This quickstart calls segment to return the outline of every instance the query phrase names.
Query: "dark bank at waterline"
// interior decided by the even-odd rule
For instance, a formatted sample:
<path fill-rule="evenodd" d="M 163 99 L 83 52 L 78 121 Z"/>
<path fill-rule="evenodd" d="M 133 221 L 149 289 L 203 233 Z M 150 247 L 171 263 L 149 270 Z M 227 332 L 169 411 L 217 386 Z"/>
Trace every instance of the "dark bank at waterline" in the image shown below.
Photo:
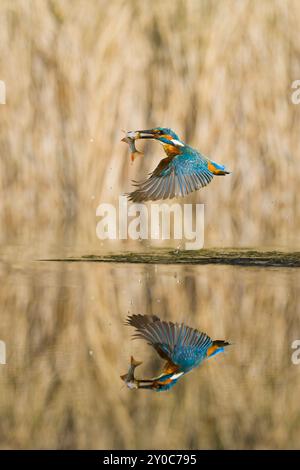
<path fill-rule="evenodd" d="M 205 265 L 212 264 L 261 267 L 283 267 L 300 268 L 300 252 L 266 251 L 261 251 L 242 249 L 208 249 L 188 251 L 162 249 L 145 252 L 129 252 L 85 255 L 76 257 L 45 259 L 39 261 L 81 262 L 117 263 L 154 264 L 182 264 Z"/>

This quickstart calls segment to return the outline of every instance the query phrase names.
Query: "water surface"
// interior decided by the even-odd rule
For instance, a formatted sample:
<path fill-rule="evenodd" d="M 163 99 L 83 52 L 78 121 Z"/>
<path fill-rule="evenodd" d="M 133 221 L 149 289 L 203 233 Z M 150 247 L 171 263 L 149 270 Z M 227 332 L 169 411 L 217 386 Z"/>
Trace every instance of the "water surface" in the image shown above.
<path fill-rule="evenodd" d="M 0 279 L 1 314 L 0 319 L 0 339 L 6 342 L 8 364 L 0 366 L 0 436 L 2 448 L 293 448 L 300 447 L 300 410 L 299 405 L 300 367 L 291 363 L 292 341 L 300 339 L 299 268 L 267 268 L 212 265 L 197 266 L 70 262 L 39 262 L 32 255 L 32 248 L 19 247 L 1 248 Z M 154 350 L 141 341 L 130 341 L 130 327 L 123 326 L 125 317 L 134 313 L 155 314 L 164 319 L 185 323 L 208 333 L 212 338 L 230 340 L 235 344 L 223 355 L 215 357 L 184 378 L 170 392 L 128 391 L 118 376 L 126 371 L 131 353 L 144 364 L 137 370 L 137 376 L 147 376 L 157 372 L 161 363 Z"/>

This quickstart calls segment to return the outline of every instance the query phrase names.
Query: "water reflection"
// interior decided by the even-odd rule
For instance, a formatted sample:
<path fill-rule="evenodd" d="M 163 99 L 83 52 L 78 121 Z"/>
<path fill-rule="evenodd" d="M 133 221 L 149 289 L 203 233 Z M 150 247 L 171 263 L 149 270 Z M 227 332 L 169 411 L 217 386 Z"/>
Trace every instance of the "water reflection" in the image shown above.
<path fill-rule="evenodd" d="M 126 265 L 87 263 L 43 263 L 15 260 L 10 256 L 0 264 L 1 288 L 0 340 L 5 341 L 7 349 L 7 365 L 0 365 L 1 392 L 0 397 L 0 435 L 2 448 L 258 448 L 295 448 L 300 446 L 300 417 L 299 402 L 300 366 L 291 364 L 292 341 L 300 338 L 299 269 L 279 269 L 241 268 L 221 266 L 180 266 Z M 125 317 L 132 313 L 156 314 L 163 319 L 182 321 L 216 338 L 227 338 L 235 344 L 228 352 L 212 359 L 183 379 L 171 391 L 159 394 L 147 391 L 128 391 L 118 377 L 127 369 L 130 354 L 144 362 L 139 371 L 144 377 L 158 371 L 160 363 L 152 358 L 144 341 L 130 341 L 131 330 L 123 324 Z"/>

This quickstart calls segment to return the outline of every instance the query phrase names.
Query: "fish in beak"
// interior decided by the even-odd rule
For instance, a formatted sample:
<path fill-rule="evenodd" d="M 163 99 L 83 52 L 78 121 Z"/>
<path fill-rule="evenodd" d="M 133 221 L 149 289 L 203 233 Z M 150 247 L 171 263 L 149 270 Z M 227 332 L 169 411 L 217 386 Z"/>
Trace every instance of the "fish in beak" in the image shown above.
<path fill-rule="evenodd" d="M 157 129 L 151 129 L 147 130 L 127 131 L 122 130 L 125 134 L 125 137 L 120 141 L 126 142 L 129 146 L 131 153 L 131 161 L 133 162 L 138 155 L 143 155 L 143 153 L 137 150 L 135 145 L 135 141 L 139 139 L 157 139 L 160 135 L 160 131 Z"/>
<path fill-rule="evenodd" d="M 129 146 L 131 153 L 131 161 L 134 162 L 135 158 L 138 156 L 142 156 L 143 154 L 142 152 L 138 151 L 135 145 L 135 139 L 136 141 L 139 137 L 138 134 L 139 136 L 138 132 L 132 131 L 122 131 L 125 132 L 125 137 L 120 141 L 127 143 Z"/>
<path fill-rule="evenodd" d="M 124 381 L 128 388 L 132 389 L 136 389 L 139 388 L 138 380 L 136 380 L 134 374 L 136 367 L 137 367 L 143 363 L 139 361 L 136 361 L 131 355 L 131 362 L 127 373 L 119 377 Z"/>

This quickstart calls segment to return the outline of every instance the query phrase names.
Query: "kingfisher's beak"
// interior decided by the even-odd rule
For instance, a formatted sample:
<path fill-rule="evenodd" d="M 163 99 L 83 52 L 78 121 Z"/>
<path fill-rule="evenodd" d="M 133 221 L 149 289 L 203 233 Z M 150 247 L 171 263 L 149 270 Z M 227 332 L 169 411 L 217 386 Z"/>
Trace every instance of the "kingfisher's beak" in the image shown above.
<path fill-rule="evenodd" d="M 137 138 L 142 139 L 152 139 L 157 137 L 157 133 L 154 128 L 149 130 L 139 130 L 135 132 L 140 136 Z"/>

